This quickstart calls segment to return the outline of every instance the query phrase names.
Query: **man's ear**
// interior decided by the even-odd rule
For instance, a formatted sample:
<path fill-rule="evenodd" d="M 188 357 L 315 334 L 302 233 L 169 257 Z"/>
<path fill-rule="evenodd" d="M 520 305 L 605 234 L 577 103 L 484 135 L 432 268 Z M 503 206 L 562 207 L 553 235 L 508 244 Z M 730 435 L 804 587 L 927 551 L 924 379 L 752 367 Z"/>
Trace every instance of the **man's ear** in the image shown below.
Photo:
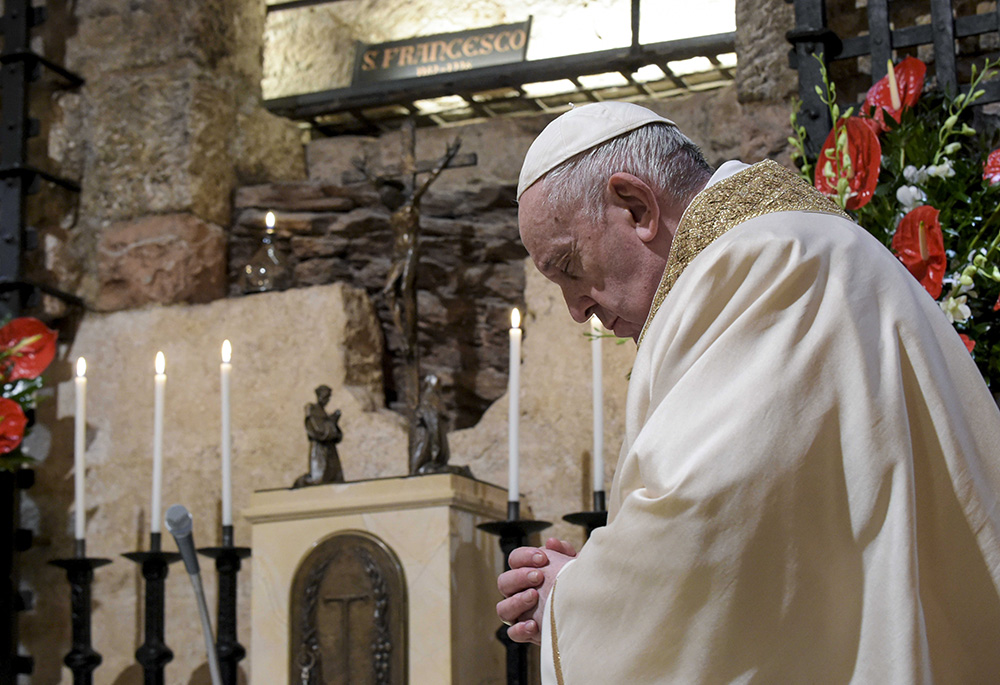
<path fill-rule="evenodd" d="M 654 191 L 647 183 L 631 174 L 620 172 L 611 176 L 608 183 L 609 204 L 612 210 L 624 210 L 628 212 L 630 222 L 641 241 L 649 243 L 656 237 L 660 221 L 660 208 Z"/>

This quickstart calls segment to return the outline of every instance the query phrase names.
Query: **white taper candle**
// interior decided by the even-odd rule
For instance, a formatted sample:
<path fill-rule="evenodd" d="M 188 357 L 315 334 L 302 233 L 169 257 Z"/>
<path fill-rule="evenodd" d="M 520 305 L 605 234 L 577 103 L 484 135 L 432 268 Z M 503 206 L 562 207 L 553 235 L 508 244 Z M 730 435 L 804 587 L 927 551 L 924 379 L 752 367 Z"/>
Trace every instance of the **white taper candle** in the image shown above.
<path fill-rule="evenodd" d="M 591 320 L 591 331 L 593 336 L 591 340 L 593 388 L 593 488 L 595 492 L 604 492 L 604 430 L 603 397 L 602 339 L 603 327 L 595 315 Z"/>
<path fill-rule="evenodd" d="M 514 308 L 511 315 L 509 367 L 509 384 L 508 388 L 509 408 L 508 418 L 509 428 L 509 456 L 508 501 L 513 502 L 519 502 L 519 384 L 521 353 L 521 345 L 522 331 L 520 327 L 520 314 L 518 309 Z"/>
<path fill-rule="evenodd" d="M 151 533 L 160 533 L 161 527 L 162 459 L 164 401 L 166 377 L 165 372 L 165 358 L 161 350 L 156 356 L 155 366 L 156 374 L 154 380 L 154 423 L 153 456 L 152 502 L 151 519 Z"/>
<path fill-rule="evenodd" d="M 233 522 L 232 514 L 231 453 L 231 419 L 230 398 L 231 354 L 232 350 L 230 341 L 228 339 L 223 342 L 222 349 L 222 362 L 220 368 L 221 394 L 221 440 L 222 496 L 222 526 L 230 526 Z"/>
<path fill-rule="evenodd" d="M 86 371 L 86 360 L 81 356 L 77 361 L 75 384 L 75 420 L 74 451 L 74 488 L 75 492 L 74 505 L 75 539 L 81 541 L 85 539 L 85 460 L 86 438 L 86 390 L 87 386 Z"/>

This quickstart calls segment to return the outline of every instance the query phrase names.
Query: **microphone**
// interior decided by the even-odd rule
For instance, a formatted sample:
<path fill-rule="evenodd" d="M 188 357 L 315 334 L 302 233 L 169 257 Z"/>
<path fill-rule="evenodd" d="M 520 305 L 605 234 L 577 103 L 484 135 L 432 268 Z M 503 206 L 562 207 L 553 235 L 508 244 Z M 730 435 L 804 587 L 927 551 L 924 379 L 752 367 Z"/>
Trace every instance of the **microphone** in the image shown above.
<path fill-rule="evenodd" d="M 194 576 L 200 573 L 199 564 L 193 541 L 192 527 L 193 518 L 187 508 L 178 504 L 170 507 L 167 511 L 165 517 L 165 523 L 168 530 L 174 538 L 189 575 Z"/>
<path fill-rule="evenodd" d="M 217 652 L 201 580 L 198 560 L 193 541 L 192 526 L 193 517 L 185 506 L 177 504 L 170 507 L 165 514 L 166 527 L 174 538 L 190 578 L 197 602 L 201 619 L 207 652 L 210 674 L 213 685 L 222 685 Z"/>

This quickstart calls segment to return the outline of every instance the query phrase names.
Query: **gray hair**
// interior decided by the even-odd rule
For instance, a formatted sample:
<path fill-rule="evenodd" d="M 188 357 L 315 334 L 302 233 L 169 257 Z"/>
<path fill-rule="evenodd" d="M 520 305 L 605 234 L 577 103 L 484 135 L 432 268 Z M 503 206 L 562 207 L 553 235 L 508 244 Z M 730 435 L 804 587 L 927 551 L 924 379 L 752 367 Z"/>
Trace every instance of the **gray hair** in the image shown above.
<path fill-rule="evenodd" d="M 584 218 L 597 222 L 601 220 L 605 201 L 605 192 L 609 176 L 619 172 L 629 173 L 649 184 L 659 198 L 671 205 L 687 204 L 703 186 L 713 171 L 698 147 L 675 126 L 667 124 L 650 124 L 629 132 L 571 158 L 548 173 L 544 178 L 547 200 L 550 207 L 570 207 L 575 205 Z"/>

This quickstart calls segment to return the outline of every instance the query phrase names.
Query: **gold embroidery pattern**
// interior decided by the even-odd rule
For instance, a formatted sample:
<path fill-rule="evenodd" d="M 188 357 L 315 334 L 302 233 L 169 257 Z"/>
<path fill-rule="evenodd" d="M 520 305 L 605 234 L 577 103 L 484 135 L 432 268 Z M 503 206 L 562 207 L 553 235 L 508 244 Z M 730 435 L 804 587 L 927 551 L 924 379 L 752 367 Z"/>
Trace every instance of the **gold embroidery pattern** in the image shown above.
<path fill-rule="evenodd" d="M 550 623 L 552 648 L 554 668 L 557 682 L 557 685 L 564 685 L 564 680 L 561 667 L 561 661 L 558 644 L 556 629 L 554 597 L 558 578 L 553 583 L 548 600 L 551 604 L 550 613 Z"/>
<path fill-rule="evenodd" d="M 766 160 L 738 172 L 720 181 L 698 194 L 684 212 L 673 240 L 661 281 L 655 294 L 650 311 L 638 341 L 640 345 L 651 322 L 666 297 L 684 270 L 705 248 L 732 228 L 751 219 L 777 212 L 802 211 L 837 214 L 850 219 L 834 202 L 810 186 L 800 177 L 772 160 Z"/>

